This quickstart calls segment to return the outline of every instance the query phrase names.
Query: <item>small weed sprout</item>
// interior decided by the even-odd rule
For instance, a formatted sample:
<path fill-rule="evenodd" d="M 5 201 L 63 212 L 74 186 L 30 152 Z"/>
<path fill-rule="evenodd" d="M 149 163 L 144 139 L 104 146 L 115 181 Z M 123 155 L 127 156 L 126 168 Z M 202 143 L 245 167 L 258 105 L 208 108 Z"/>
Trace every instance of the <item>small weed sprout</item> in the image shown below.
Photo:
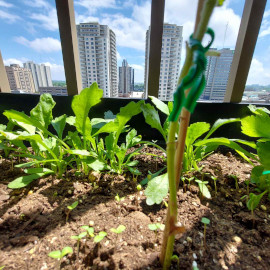
<path fill-rule="evenodd" d="M 152 231 L 154 231 L 156 236 L 156 241 L 157 239 L 157 234 L 158 230 L 163 231 L 164 231 L 165 225 L 160 223 L 155 223 L 151 224 L 148 224 L 148 228 Z"/>
<path fill-rule="evenodd" d="M 82 229 L 86 230 L 89 237 L 89 238 L 94 237 L 94 228 L 92 227 L 90 227 L 86 225 L 82 226 L 81 225 L 81 229 Z"/>
<path fill-rule="evenodd" d="M 204 225 L 204 246 L 206 249 L 206 229 L 207 225 L 211 224 L 210 223 L 210 220 L 207 218 L 203 217 L 201 220 L 201 221 Z"/>
<path fill-rule="evenodd" d="M 48 254 L 49 257 L 59 260 L 59 264 L 58 265 L 59 269 L 61 269 L 61 262 L 62 258 L 68 254 L 72 254 L 73 253 L 73 249 L 71 247 L 67 246 L 68 247 L 65 247 L 61 250 L 59 250 L 53 251 Z M 2 269 L 1 266 L 0 269 Z"/>
<path fill-rule="evenodd" d="M 72 211 L 77 207 L 78 203 L 78 201 L 75 201 L 74 203 L 68 206 L 67 205 L 66 218 L 66 223 L 68 221 L 69 217 L 69 216 L 71 212 Z"/>
<path fill-rule="evenodd" d="M 236 190 L 239 190 L 238 179 L 239 178 L 235 175 L 231 175 L 229 176 L 235 180 L 235 186 Z"/>
<path fill-rule="evenodd" d="M 179 257 L 177 255 L 173 255 L 171 258 L 172 263 L 173 262 L 176 262 L 177 264 L 177 269 L 179 269 L 180 263 Z"/>
<path fill-rule="evenodd" d="M 190 191 L 190 184 L 193 179 L 194 181 L 194 177 L 189 177 L 191 178 L 187 178 L 188 182 L 188 187 Z"/>
<path fill-rule="evenodd" d="M 139 183 L 136 188 L 137 188 L 137 191 L 141 191 L 142 187 Z"/>
<path fill-rule="evenodd" d="M 115 248 L 118 241 L 118 238 L 119 234 L 120 234 L 125 231 L 126 227 L 124 225 L 120 225 L 115 229 L 116 228 L 111 228 L 110 231 L 116 234 L 117 234 L 117 236 L 115 246 Z"/>
<path fill-rule="evenodd" d="M 186 187 L 185 180 L 186 180 L 184 176 L 183 177 L 182 175 L 181 180 L 183 183 L 183 187 L 185 193 L 186 191 Z"/>
<path fill-rule="evenodd" d="M 211 178 L 214 182 L 215 194 L 216 197 L 217 195 L 217 187 L 216 183 L 218 179 L 217 177 L 213 176 L 211 176 Z"/>
<path fill-rule="evenodd" d="M 209 181 L 202 181 L 198 179 L 197 179 L 194 181 L 198 183 L 201 194 L 203 196 L 208 199 L 212 198 L 211 197 L 211 195 L 207 186 L 208 182 Z"/>
<path fill-rule="evenodd" d="M 79 257 L 79 253 L 80 243 L 81 239 L 85 237 L 87 234 L 87 232 L 82 232 L 82 233 L 76 236 L 71 236 L 71 239 L 77 240 L 77 258 Z"/>
<path fill-rule="evenodd" d="M 121 197 L 117 194 L 115 197 L 115 199 L 118 203 L 119 202 L 123 201 L 125 197 Z"/>
<path fill-rule="evenodd" d="M 102 232 L 98 232 L 100 233 L 94 237 L 94 242 L 97 243 L 101 242 L 107 235 L 108 234 L 104 231 L 100 231 Z"/>

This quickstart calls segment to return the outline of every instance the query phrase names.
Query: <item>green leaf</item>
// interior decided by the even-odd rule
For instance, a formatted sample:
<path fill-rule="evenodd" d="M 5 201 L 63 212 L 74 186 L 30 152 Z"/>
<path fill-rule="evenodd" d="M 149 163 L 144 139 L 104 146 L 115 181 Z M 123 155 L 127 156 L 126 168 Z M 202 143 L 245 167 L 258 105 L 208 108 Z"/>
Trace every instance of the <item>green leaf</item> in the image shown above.
<path fill-rule="evenodd" d="M 14 120 L 18 122 L 24 123 L 25 124 L 34 126 L 38 128 L 44 132 L 44 127 L 35 119 L 31 118 L 22 112 L 20 112 L 13 110 L 9 110 L 2 113 L 10 120 Z"/>
<path fill-rule="evenodd" d="M 66 207 L 70 210 L 74 210 L 78 205 L 78 201 L 75 201 L 75 202 L 68 206 Z"/>
<path fill-rule="evenodd" d="M 245 150 L 240 146 L 232 140 L 230 140 L 226 138 L 214 138 L 210 139 L 200 140 L 200 141 L 195 143 L 195 146 L 204 146 L 219 145 L 223 145 L 229 147 L 233 149 L 241 152 L 247 156 L 251 158 L 255 158 L 254 155 L 249 152 Z"/>
<path fill-rule="evenodd" d="M 149 170 L 148 172 L 151 178 L 149 179 L 152 179 L 156 177 L 166 169 L 166 167 L 163 168 L 155 173 L 153 175 Z M 149 181 L 148 177 L 147 177 L 141 181 L 140 184 L 141 185 L 143 186 L 147 184 Z"/>
<path fill-rule="evenodd" d="M 103 231 L 100 231 L 102 232 L 98 232 L 100 233 L 94 237 L 94 242 L 97 243 L 103 240 L 106 235 L 107 237 L 107 233 Z"/>
<path fill-rule="evenodd" d="M 199 122 L 191 124 L 188 128 L 186 140 L 186 146 L 189 146 L 193 144 L 196 139 L 197 139 L 206 132 L 210 129 L 210 124 L 209 124 L 205 122 Z"/>
<path fill-rule="evenodd" d="M 106 169 L 107 169 L 107 164 L 106 164 L 103 162 L 98 160 L 95 160 L 91 161 L 86 161 L 86 163 L 92 170 L 97 171 L 102 171 Z"/>
<path fill-rule="evenodd" d="M 258 155 L 260 159 L 261 164 L 266 168 L 264 169 L 270 169 L 270 142 L 267 142 L 263 143 L 257 143 L 257 149 Z"/>
<path fill-rule="evenodd" d="M 51 123 L 54 128 L 56 131 L 59 138 L 62 139 L 63 132 L 65 127 L 66 123 L 67 116 L 65 114 L 61 116 L 54 119 Z"/>
<path fill-rule="evenodd" d="M 258 205 L 260 202 L 260 201 L 264 195 L 267 191 L 264 191 L 264 192 L 258 195 L 253 194 L 255 193 L 250 193 L 249 195 L 249 199 L 247 203 L 247 205 L 248 209 L 253 211 Z"/>
<path fill-rule="evenodd" d="M 89 151 L 85 150 L 71 149 L 69 150 L 68 148 L 66 151 L 71 154 L 74 155 L 87 156 L 91 156 L 91 153 Z"/>
<path fill-rule="evenodd" d="M 246 117 L 241 120 L 241 123 L 242 133 L 251 137 L 259 137 L 270 138 L 270 117 L 266 114 L 262 115 L 258 115 L 254 116 L 254 115 Z"/>
<path fill-rule="evenodd" d="M 270 114 L 270 112 L 267 108 L 263 107 L 258 108 L 254 105 L 250 104 L 248 107 L 250 111 L 254 113 L 255 114 L 260 115 L 265 113 Z"/>
<path fill-rule="evenodd" d="M 201 222 L 207 225 L 210 224 L 210 220 L 207 218 L 203 217 L 201 220 Z"/>
<path fill-rule="evenodd" d="M 81 91 L 80 94 L 73 97 L 72 104 L 71 106 L 76 117 L 76 120 L 75 125 L 77 129 L 84 137 L 91 136 L 91 125 L 90 120 L 88 116 L 89 112 L 92 107 L 100 102 L 103 94 L 103 90 L 99 89 L 97 83 L 93 83 L 89 88 L 86 88 Z"/>
<path fill-rule="evenodd" d="M 98 135 L 98 134 L 105 133 L 111 133 L 117 131 L 119 127 L 119 123 L 116 121 L 112 121 L 110 122 L 109 122 L 102 126 L 93 136 L 94 137 Z"/>
<path fill-rule="evenodd" d="M 114 228 L 109 229 L 112 230 L 110 231 L 117 234 L 121 234 L 124 230 L 125 232 L 126 227 L 123 225 L 119 225 L 116 229 Z"/>
<path fill-rule="evenodd" d="M 85 230 L 86 230 L 89 235 L 89 236 L 94 237 L 94 228 L 92 227 L 90 227 L 86 225 L 80 227 Z"/>
<path fill-rule="evenodd" d="M 133 138 L 137 135 L 137 131 L 134 129 L 132 129 L 126 136 L 126 148 L 130 148 L 132 145 Z"/>
<path fill-rule="evenodd" d="M 53 251 L 48 254 L 49 257 L 56 259 L 60 259 L 63 257 L 61 256 L 62 254 L 60 250 L 55 250 L 57 251 Z"/>
<path fill-rule="evenodd" d="M 131 161 L 127 163 L 126 164 L 126 165 L 131 167 L 136 166 L 138 165 L 139 161 L 138 160 L 135 160 Z"/>
<path fill-rule="evenodd" d="M 47 174 L 52 173 L 53 173 L 55 172 L 47 168 L 31 168 L 29 169 L 25 169 L 24 172 L 28 174 L 32 174 L 41 173 L 45 172 L 43 173 L 49 173 Z"/>
<path fill-rule="evenodd" d="M 145 196 L 147 197 L 146 201 L 147 205 L 160 204 L 166 196 L 168 194 L 169 184 L 168 179 L 168 175 L 166 172 L 165 174 L 158 176 L 149 181 L 147 188 L 145 190 Z"/>
<path fill-rule="evenodd" d="M 75 126 L 76 121 L 76 117 L 74 116 L 70 116 L 66 118 L 66 123 L 67 123 L 72 126 Z"/>
<path fill-rule="evenodd" d="M 61 256 L 62 258 L 68 254 L 69 254 L 73 253 L 73 249 L 71 247 L 67 246 L 68 247 L 64 247 L 61 252 Z"/>
<path fill-rule="evenodd" d="M 34 119 L 40 123 L 43 127 L 43 128 L 47 129 L 52 120 L 53 116 L 52 115 L 52 110 L 56 104 L 51 95 L 52 94 L 43 94 L 40 96 L 40 100 L 36 107 L 31 110 L 30 114 L 32 119 Z"/>
<path fill-rule="evenodd" d="M 168 116 L 169 116 L 170 112 L 169 111 L 168 105 L 157 98 L 153 96 L 149 96 L 151 100 L 157 108 L 158 109 L 162 112 Z"/>
<path fill-rule="evenodd" d="M 50 174 L 51 172 L 51 170 L 47 171 L 49 172 L 37 173 L 33 174 L 19 177 L 14 180 L 8 184 L 8 188 L 15 189 L 21 188 L 26 186 L 32 182 L 33 181 L 47 174 Z"/>
<path fill-rule="evenodd" d="M 104 119 L 115 119 L 116 118 L 116 114 L 115 116 L 112 111 L 108 110 L 110 111 L 106 111 L 104 114 Z"/>
<path fill-rule="evenodd" d="M 241 121 L 240 120 L 239 118 L 232 118 L 228 119 L 218 119 L 213 125 L 207 135 L 204 139 L 206 139 L 212 135 L 217 129 L 223 125 L 230 123 L 237 122 Z"/>
<path fill-rule="evenodd" d="M 204 197 L 210 199 L 211 197 L 211 195 L 207 186 L 205 185 L 209 182 L 206 181 L 196 180 L 194 180 L 198 183 L 200 191 Z"/>
<path fill-rule="evenodd" d="M 158 112 L 155 109 L 152 105 L 148 104 L 142 104 L 141 107 L 142 110 L 145 118 L 146 123 L 150 125 L 153 128 L 157 129 L 163 136 L 166 142 L 166 135 L 162 127 L 159 116 Z"/>
<path fill-rule="evenodd" d="M 225 1 L 226 0 L 218 0 L 218 6 L 222 6 Z"/>
<path fill-rule="evenodd" d="M 2 124 L 0 124 L 0 125 L 0 130 L 4 131 L 4 129 L 5 131 L 7 126 Z"/>
<path fill-rule="evenodd" d="M 42 142 L 41 136 L 37 134 L 30 134 L 26 132 L 21 132 L 17 134 L 10 132 L 5 132 L 0 130 L 0 134 L 2 134 L 6 139 L 11 141 L 16 140 L 21 140 L 19 141 L 27 140 L 31 141 Z"/>
<path fill-rule="evenodd" d="M 136 168 L 129 167 L 127 164 L 128 168 L 128 169 L 132 174 L 137 175 L 141 175 L 142 173 Z"/>
<path fill-rule="evenodd" d="M 36 128 L 35 126 L 31 125 L 21 122 L 14 120 L 14 123 L 15 121 L 17 125 L 21 127 L 29 133 L 31 134 L 35 134 Z"/>

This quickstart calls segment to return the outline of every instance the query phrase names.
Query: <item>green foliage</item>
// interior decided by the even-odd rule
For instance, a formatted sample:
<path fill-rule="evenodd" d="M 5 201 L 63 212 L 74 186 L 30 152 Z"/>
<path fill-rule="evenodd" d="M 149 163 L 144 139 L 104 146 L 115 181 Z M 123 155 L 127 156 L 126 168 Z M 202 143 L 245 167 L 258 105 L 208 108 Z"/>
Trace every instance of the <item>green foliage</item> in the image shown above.
<path fill-rule="evenodd" d="M 247 201 L 247 205 L 248 209 L 252 211 L 257 207 L 260 202 L 260 201 L 264 195 L 267 191 L 264 191 L 264 192 L 258 195 L 254 194 L 255 193 L 250 193 L 249 196 L 249 200 Z"/>
<path fill-rule="evenodd" d="M 153 231 L 155 231 L 159 230 L 163 231 L 165 227 L 165 225 L 160 223 L 155 223 L 151 224 L 148 224 L 148 228 Z"/>
<path fill-rule="evenodd" d="M 201 220 L 202 223 L 208 225 L 210 224 L 210 220 L 207 218 L 203 217 Z"/>
<path fill-rule="evenodd" d="M 94 228 L 92 227 L 90 227 L 86 225 L 82 226 L 81 227 L 81 228 L 87 231 L 89 237 L 94 237 Z"/>
<path fill-rule="evenodd" d="M 147 205 L 160 204 L 163 200 L 163 198 L 167 196 L 169 186 L 168 179 L 168 174 L 166 173 L 162 175 L 160 175 L 154 178 L 149 182 L 147 187 L 144 192 L 147 198 L 146 201 Z"/>
<path fill-rule="evenodd" d="M 79 241 L 87 235 L 87 232 L 83 232 L 78 235 L 71 236 L 71 239 Z"/>
<path fill-rule="evenodd" d="M 111 228 L 110 231 L 117 234 L 121 234 L 124 230 L 125 232 L 126 227 L 124 225 L 120 225 L 115 229 L 116 228 Z"/>
<path fill-rule="evenodd" d="M 77 206 L 78 205 L 78 201 L 75 201 L 74 203 L 66 207 L 71 211 L 74 210 Z"/>
<path fill-rule="evenodd" d="M 107 233 L 103 231 L 100 231 L 102 232 L 98 232 L 100 233 L 94 237 L 94 242 L 97 243 L 101 242 L 104 238 L 105 237 L 107 236 Z"/>
<path fill-rule="evenodd" d="M 61 250 L 59 250 L 53 251 L 48 254 L 48 256 L 55 259 L 59 259 L 59 260 L 61 259 L 68 254 L 72 254 L 73 253 L 73 249 L 71 247 L 67 246 L 68 247 L 65 247 Z"/>
<path fill-rule="evenodd" d="M 196 179 L 195 182 L 197 182 L 201 193 L 204 197 L 210 199 L 211 197 L 211 195 L 207 186 L 208 182 L 209 181 L 202 181 L 198 179 Z"/>

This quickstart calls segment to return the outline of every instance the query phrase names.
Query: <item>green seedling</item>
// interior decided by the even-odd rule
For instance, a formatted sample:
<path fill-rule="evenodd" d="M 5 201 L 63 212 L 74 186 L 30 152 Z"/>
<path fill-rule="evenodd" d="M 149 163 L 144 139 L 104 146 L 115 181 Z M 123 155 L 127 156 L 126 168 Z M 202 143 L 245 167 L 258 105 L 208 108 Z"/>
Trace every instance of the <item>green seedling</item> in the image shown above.
<path fill-rule="evenodd" d="M 66 218 L 66 223 L 68 221 L 69 217 L 69 216 L 71 212 L 72 211 L 77 207 L 78 203 L 78 201 L 75 201 L 74 203 L 68 206 L 67 205 Z"/>
<path fill-rule="evenodd" d="M 207 186 L 208 182 L 209 181 L 202 181 L 198 179 L 196 179 L 195 182 L 197 182 L 199 186 L 200 191 L 202 196 L 209 199 L 211 198 L 211 195 Z"/>
<path fill-rule="evenodd" d="M 249 200 L 247 202 L 247 206 L 250 211 L 251 211 L 253 222 L 253 228 L 254 226 L 254 221 L 255 223 L 254 216 L 254 210 L 258 205 L 260 202 L 260 201 L 265 193 L 267 193 L 267 190 L 262 193 L 258 195 L 254 194 L 255 193 L 250 193 L 249 196 Z"/>
<path fill-rule="evenodd" d="M 94 237 L 94 228 L 92 227 L 90 227 L 86 225 L 80 227 L 85 230 L 86 230 L 89 237 L 89 238 Z"/>
<path fill-rule="evenodd" d="M 217 187 L 216 183 L 218 179 L 217 177 L 213 176 L 211 176 L 211 178 L 214 182 L 215 194 L 216 197 L 217 195 Z"/>
<path fill-rule="evenodd" d="M 186 180 L 184 176 L 183 177 L 182 175 L 181 180 L 183 183 L 183 187 L 185 193 L 186 191 L 186 187 L 185 180 Z"/>
<path fill-rule="evenodd" d="M 118 203 L 119 202 L 123 201 L 125 197 L 121 197 L 117 194 L 115 197 L 115 199 Z"/>
<path fill-rule="evenodd" d="M 244 182 L 247 186 L 247 196 L 249 196 L 249 190 L 250 180 L 249 179 Z"/>
<path fill-rule="evenodd" d="M 116 228 L 112 228 L 109 230 L 117 235 L 115 243 L 115 247 L 117 246 L 118 238 L 119 234 L 120 234 L 125 231 L 126 227 L 124 225 L 120 225 L 115 229 Z"/>
<path fill-rule="evenodd" d="M 53 251 L 48 254 L 49 257 L 56 259 L 59 261 L 58 268 L 61 269 L 61 262 L 62 258 L 68 254 L 72 254 L 73 253 L 73 249 L 71 247 L 67 246 L 68 247 L 65 247 L 61 250 L 59 250 Z M 1 267 L 0 269 L 2 269 Z"/>
<path fill-rule="evenodd" d="M 231 175 L 229 176 L 235 180 L 235 186 L 236 190 L 239 190 L 238 179 L 239 178 L 235 175 Z"/>
<path fill-rule="evenodd" d="M 87 234 L 87 232 L 82 232 L 82 233 L 76 236 L 71 236 L 71 239 L 77 240 L 77 258 L 79 257 L 79 253 L 80 243 L 81 239 L 85 237 Z"/>
<path fill-rule="evenodd" d="M 98 232 L 100 233 L 94 237 L 94 242 L 97 243 L 101 242 L 107 235 L 107 233 L 103 231 L 100 231 L 102 232 Z"/>
<path fill-rule="evenodd" d="M 137 188 L 137 191 L 141 191 L 142 187 L 139 183 L 136 188 Z"/>
<path fill-rule="evenodd" d="M 165 225 L 160 223 L 154 223 L 152 224 L 148 224 L 148 227 L 150 230 L 155 232 L 156 239 L 157 241 L 157 236 L 158 230 L 163 231 L 164 231 Z"/>
<path fill-rule="evenodd" d="M 201 220 L 201 221 L 204 225 L 204 246 L 206 249 L 206 231 L 207 225 L 211 224 L 210 223 L 210 220 L 207 218 L 203 217 Z"/>
<path fill-rule="evenodd" d="M 179 269 L 180 263 L 179 257 L 177 255 L 173 255 L 171 258 L 172 263 L 173 262 L 176 262 L 177 264 L 177 269 Z"/>
<path fill-rule="evenodd" d="M 124 225 L 120 225 L 115 229 L 116 228 L 111 228 L 110 231 L 117 234 L 121 234 L 124 230 L 125 232 L 126 227 Z"/>
<path fill-rule="evenodd" d="M 189 177 L 191 178 L 187 178 L 188 183 L 188 187 L 190 191 L 190 184 L 192 180 L 193 182 L 194 178 L 195 177 Z"/>
<path fill-rule="evenodd" d="M 0 270 L 4 269 L 6 267 L 4 266 L 0 266 Z"/>

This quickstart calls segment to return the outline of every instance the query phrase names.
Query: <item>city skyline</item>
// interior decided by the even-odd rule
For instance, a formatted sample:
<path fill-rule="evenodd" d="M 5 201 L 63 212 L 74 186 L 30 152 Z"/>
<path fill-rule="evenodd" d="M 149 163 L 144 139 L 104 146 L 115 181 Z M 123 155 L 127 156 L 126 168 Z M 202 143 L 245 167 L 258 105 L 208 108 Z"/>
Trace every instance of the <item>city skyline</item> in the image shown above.
<path fill-rule="evenodd" d="M 1 44 L 2 55 L 6 66 L 12 63 L 21 63 L 31 60 L 38 64 L 43 63 L 51 67 L 52 78 L 56 80 L 65 80 L 62 59 L 61 48 L 54 0 L 24 0 L 20 1 L 15 0 L 11 3 L 6 0 L 1 0 L 0 10 Z M 147 0 L 127 1 L 117 0 L 93 1 L 86 3 L 81 0 L 74 1 L 76 23 L 95 21 L 109 26 L 115 33 L 117 41 L 118 66 L 120 66 L 123 59 L 128 59 L 129 63 L 135 70 L 135 82 L 143 82 L 144 72 L 145 33 L 150 23 L 151 2 Z M 244 1 L 236 0 L 228 0 L 223 7 L 217 9 L 209 25 L 216 31 L 216 39 L 213 46 L 219 49 L 223 47 L 234 48 L 240 22 Z M 270 29 L 269 25 L 270 13 L 270 5 L 268 1 L 251 68 L 250 75 L 247 84 L 257 83 L 264 85 L 269 84 L 270 70 L 269 52 L 270 48 Z M 172 24 L 183 25 L 183 40 L 187 40 L 193 29 L 193 23 L 195 16 L 195 2 L 194 9 L 190 7 L 190 1 L 186 0 L 180 1 L 166 0 L 164 21 Z M 183 46 L 181 65 L 185 51 Z"/>

